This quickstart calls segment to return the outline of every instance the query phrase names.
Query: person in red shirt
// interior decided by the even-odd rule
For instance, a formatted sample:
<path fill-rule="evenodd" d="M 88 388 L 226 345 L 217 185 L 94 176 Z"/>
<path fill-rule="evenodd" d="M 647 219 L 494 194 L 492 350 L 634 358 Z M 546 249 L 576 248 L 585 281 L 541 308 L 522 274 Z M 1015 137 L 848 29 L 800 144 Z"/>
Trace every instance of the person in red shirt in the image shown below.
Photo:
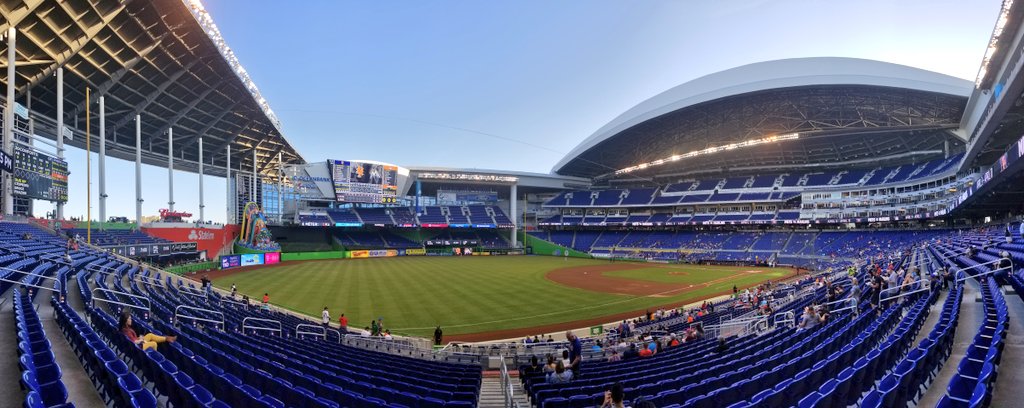
<path fill-rule="evenodd" d="M 339 318 L 339 322 L 340 328 L 344 331 L 348 330 L 347 329 L 348 320 L 344 313 L 342 313 Z"/>
<path fill-rule="evenodd" d="M 149 333 L 142 337 L 138 336 L 132 327 L 132 321 L 130 313 L 126 311 L 121 314 L 119 321 L 119 329 L 131 342 L 139 346 L 144 350 L 152 349 L 156 350 L 158 343 L 173 342 L 176 340 L 176 336 L 159 336 L 152 333 Z"/>

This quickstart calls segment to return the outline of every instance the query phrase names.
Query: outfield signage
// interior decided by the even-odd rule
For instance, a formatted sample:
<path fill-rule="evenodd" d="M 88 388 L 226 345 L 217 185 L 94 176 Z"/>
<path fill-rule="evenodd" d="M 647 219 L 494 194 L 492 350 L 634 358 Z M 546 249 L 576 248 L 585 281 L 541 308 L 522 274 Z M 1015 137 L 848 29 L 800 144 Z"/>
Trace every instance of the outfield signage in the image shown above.
<path fill-rule="evenodd" d="M 426 247 L 439 247 L 462 246 L 475 246 L 479 245 L 479 240 L 428 240 L 424 242 Z"/>
<path fill-rule="evenodd" d="M 14 162 L 12 157 L 6 152 L 0 149 L 0 170 L 10 173 L 14 171 Z"/>
<path fill-rule="evenodd" d="M 268 253 L 246 254 L 227 255 L 221 256 L 220 263 L 221 269 L 226 269 L 243 266 L 247 266 L 268 265 L 280 263 L 281 259 L 281 252 L 270 252 Z"/>
<path fill-rule="evenodd" d="M 192 253 L 197 251 L 197 242 L 175 242 L 173 243 L 147 244 L 125 245 L 106 247 L 107 249 L 116 254 L 127 257 L 139 257 L 160 256 L 183 253 Z"/>

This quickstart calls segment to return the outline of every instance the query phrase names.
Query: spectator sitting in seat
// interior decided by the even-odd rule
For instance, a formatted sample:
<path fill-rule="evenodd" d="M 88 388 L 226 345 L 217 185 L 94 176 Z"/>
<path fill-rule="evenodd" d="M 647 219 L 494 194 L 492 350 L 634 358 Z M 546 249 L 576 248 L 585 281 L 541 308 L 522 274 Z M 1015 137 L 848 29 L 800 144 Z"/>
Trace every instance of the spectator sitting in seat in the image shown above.
<path fill-rule="evenodd" d="M 715 352 L 719 354 L 725 353 L 728 349 L 728 345 L 725 338 L 719 338 L 718 343 L 716 347 Z"/>
<path fill-rule="evenodd" d="M 611 354 L 607 359 L 608 362 L 616 362 L 621 360 L 621 357 L 615 349 L 612 349 L 612 353 Z"/>
<path fill-rule="evenodd" d="M 605 392 L 605 397 L 601 408 L 624 408 L 624 387 L 619 383 L 614 383 L 610 389 Z"/>
<path fill-rule="evenodd" d="M 547 357 L 547 362 L 543 368 L 542 367 L 542 371 L 546 374 L 549 374 L 554 372 L 556 367 L 556 364 L 555 359 L 553 355 L 549 353 L 546 357 Z"/>
<path fill-rule="evenodd" d="M 133 343 L 141 347 L 143 350 L 152 349 L 156 350 L 157 344 L 167 342 L 172 342 L 176 341 L 176 336 L 159 336 L 152 333 L 149 333 L 142 337 L 138 337 L 132 326 L 132 319 L 130 313 L 126 311 L 121 314 L 118 326 L 120 331 Z"/>
<path fill-rule="evenodd" d="M 562 350 L 562 357 L 557 361 L 563 364 L 563 365 L 568 366 L 570 362 L 569 358 L 570 354 L 569 349 L 564 349 L 566 350 Z"/>
<path fill-rule="evenodd" d="M 810 306 L 806 306 L 804 312 L 804 313 L 801 317 L 801 321 L 799 325 L 798 324 L 798 329 L 811 329 L 815 328 L 818 324 L 822 323 L 822 319 L 816 312 L 815 308 Z"/>
<path fill-rule="evenodd" d="M 571 381 L 573 372 L 566 370 L 565 366 L 562 361 L 558 361 L 554 372 L 548 375 L 547 382 L 552 384 L 567 383 Z"/>
<path fill-rule="evenodd" d="M 654 351 L 652 347 L 648 346 L 643 348 L 638 352 L 638 356 L 641 358 L 645 358 L 650 357 L 654 355 Z"/>
<path fill-rule="evenodd" d="M 531 364 L 524 370 L 525 376 L 530 376 L 533 374 L 538 374 L 543 373 L 544 366 L 540 365 L 537 356 L 533 355 L 531 358 Z"/>
<path fill-rule="evenodd" d="M 630 343 L 628 349 L 623 353 L 622 358 L 623 359 L 627 360 L 635 358 L 639 356 L 635 343 Z"/>

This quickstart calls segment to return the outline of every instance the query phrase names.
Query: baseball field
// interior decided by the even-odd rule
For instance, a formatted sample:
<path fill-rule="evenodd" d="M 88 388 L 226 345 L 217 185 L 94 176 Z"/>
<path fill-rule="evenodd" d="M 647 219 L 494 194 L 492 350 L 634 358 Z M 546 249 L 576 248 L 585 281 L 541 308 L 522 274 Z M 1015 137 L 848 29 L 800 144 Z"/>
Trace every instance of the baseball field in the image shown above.
<path fill-rule="evenodd" d="M 379 316 L 393 333 L 429 337 L 437 324 L 443 327 L 446 341 L 477 341 L 510 338 L 594 325 L 636 316 L 651 308 L 680 305 L 731 292 L 733 285 L 744 288 L 769 280 L 777 280 L 793 275 L 792 269 L 733 266 L 676 265 L 536 256 L 481 257 L 419 257 L 291 262 L 275 266 L 221 271 L 211 276 L 218 287 L 227 289 L 235 283 L 241 293 L 257 300 L 268 292 L 273 304 L 318 318 L 323 307 L 327 306 L 335 323 L 340 313 L 346 313 L 350 326 L 364 327 Z"/>

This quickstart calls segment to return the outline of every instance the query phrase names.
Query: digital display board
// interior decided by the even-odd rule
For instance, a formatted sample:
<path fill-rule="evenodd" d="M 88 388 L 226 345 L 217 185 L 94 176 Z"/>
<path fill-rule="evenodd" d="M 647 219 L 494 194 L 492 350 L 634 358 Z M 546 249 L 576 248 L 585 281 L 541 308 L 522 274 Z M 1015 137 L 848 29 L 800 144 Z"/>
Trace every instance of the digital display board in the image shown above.
<path fill-rule="evenodd" d="M 220 257 L 221 265 L 221 269 L 225 269 L 243 266 L 268 265 L 280 263 L 281 259 L 281 254 L 278 252 L 268 252 L 270 253 L 248 254 L 226 255 Z"/>
<path fill-rule="evenodd" d="M 397 188 L 397 166 L 382 164 L 351 161 L 334 160 L 332 164 L 332 178 L 337 202 L 390 204 L 396 202 Z"/>
<path fill-rule="evenodd" d="M 14 157 L 13 186 L 15 196 L 52 201 L 66 202 L 68 197 L 68 169 L 66 161 L 35 151 L 30 148 L 16 144 Z"/>
<path fill-rule="evenodd" d="M 263 264 L 264 258 L 264 254 L 241 254 L 241 265 L 244 266 L 260 265 Z"/>
<path fill-rule="evenodd" d="M 241 255 L 228 255 L 221 257 L 221 269 L 226 269 L 234 267 L 237 267 L 241 265 Z"/>

